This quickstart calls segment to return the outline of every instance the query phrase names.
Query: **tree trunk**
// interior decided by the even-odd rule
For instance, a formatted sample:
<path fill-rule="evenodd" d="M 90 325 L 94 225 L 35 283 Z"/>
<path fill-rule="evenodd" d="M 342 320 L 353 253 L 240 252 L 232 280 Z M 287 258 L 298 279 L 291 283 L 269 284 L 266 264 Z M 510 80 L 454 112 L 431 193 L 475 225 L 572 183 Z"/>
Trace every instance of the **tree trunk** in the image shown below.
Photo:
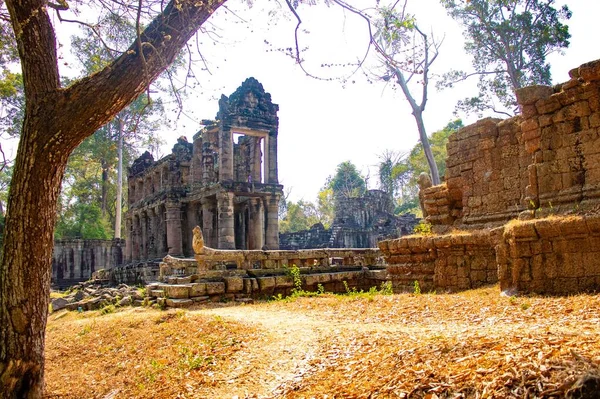
<path fill-rule="evenodd" d="M 56 216 L 56 206 L 68 154 L 55 152 L 51 145 L 47 147 L 34 144 L 40 140 L 41 126 L 44 118 L 52 119 L 51 115 L 40 113 L 36 121 L 26 119 L 22 133 L 12 179 L 7 212 L 4 248 L 0 264 L 0 398 L 41 398 L 43 391 L 44 351 L 44 335 L 48 310 L 53 233 Z"/>
<path fill-rule="evenodd" d="M 101 167 L 102 171 L 101 176 L 101 214 L 103 218 L 106 217 L 108 202 L 108 190 L 109 168 L 108 163 L 103 158 L 101 161 Z"/>
<path fill-rule="evenodd" d="M 418 111 L 412 113 L 413 114 L 417 124 L 419 135 L 420 140 L 423 147 L 423 150 L 426 157 L 431 174 L 431 177 L 433 185 L 438 185 L 442 182 L 440 180 L 438 168 L 433 155 L 426 131 L 423 120 L 422 113 Z"/>
<path fill-rule="evenodd" d="M 79 80 L 66 88 L 61 88 L 57 60 L 55 35 L 48 12 L 48 2 L 44 0 L 5 0 L 17 43 L 23 76 L 26 101 L 25 116 L 9 194 L 2 256 L 0 260 L 0 398 L 41 398 L 43 393 L 44 361 L 44 339 L 48 309 L 54 229 L 58 196 L 68 157 L 77 145 L 106 123 L 144 91 L 153 80 L 170 65 L 185 44 L 225 0 L 214 0 L 207 2 L 171 0 L 123 55 L 99 72 Z"/>
<path fill-rule="evenodd" d="M 123 164 L 123 122 L 119 117 L 117 121 L 118 127 L 118 155 L 117 178 L 116 196 L 115 215 L 115 227 L 114 238 L 121 238 L 121 233 L 122 189 L 123 180 L 122 176 Z"/>

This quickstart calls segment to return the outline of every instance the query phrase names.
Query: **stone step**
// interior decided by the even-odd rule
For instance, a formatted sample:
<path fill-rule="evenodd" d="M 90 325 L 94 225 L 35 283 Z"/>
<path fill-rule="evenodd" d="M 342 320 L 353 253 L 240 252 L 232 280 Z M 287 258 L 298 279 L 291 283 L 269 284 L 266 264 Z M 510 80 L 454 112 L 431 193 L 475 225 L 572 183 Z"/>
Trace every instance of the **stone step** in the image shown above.
<path fill-rule="evenodd" d="M 167 298 L 166 300 L 166 304 L 168 307 L 172 307 L 179 308 L 191 306 L 194 302 L 193 300 L 189 299 L 175 299 Z"/>

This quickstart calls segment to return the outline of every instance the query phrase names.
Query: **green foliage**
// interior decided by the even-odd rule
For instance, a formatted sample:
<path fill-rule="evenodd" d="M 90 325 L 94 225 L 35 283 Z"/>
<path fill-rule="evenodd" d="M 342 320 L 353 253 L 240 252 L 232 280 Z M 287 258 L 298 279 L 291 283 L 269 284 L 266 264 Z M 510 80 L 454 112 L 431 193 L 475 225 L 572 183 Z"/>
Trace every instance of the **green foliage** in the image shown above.
<path fill-rule="evenodd" d="M 23 82 L 23 78 L 21 74 L 17 73 L 12 73 L 6 69 L 0 69 L 0 136 L 5 133 L 11 137 L 15 137 L 19 135 L 23 121 L 25 104 L 25 100 Z"/>
<path fill-rule="evenodd" d="M 108 220 L 102 216 L 100 209 L 97 204 L 91 203 L 92 204 L 76 203 L 65 212 L 57 222 L 55 233 L 56 238 L 108 239 L 112 238 L 112 226 Z"/>
<path fill-rule="evenodd" d="M 422 220 L 419 224 L 414 227 L 414 232 L 415 234 L 426 235 L 431 235 L 432 233 L 432 225 Z"/>
<path fill-rule="evenodd" d="M 294 263 L 290 269 L 290 275 L 292 276 L 293 280 L 294 287 L 294 291 L 303 289 L 302 288 L 302 280 L 300 276 L 300 270 Z"/>
<path fill-rule="evenodd" d="M 350 161 L 344 161 L 337 166 L 334 176 L 331 178 L 326 186 L 332 190 L 334 197 L 340 197 L 344 198 L 355 197 L 359 197 L 365 193 L 366 189 L 366 183 L 364 177 L 359 172 L 354 164 Z"/>
<path fill-rule="evenodd" d="M 421 295 L 421 290 L 420 285 L 417 279 L 416 281 L 415 279 L 414 284 L 414 292 L 413 290 L 414 295 Z"/>
<path fill-rule="evenodd" d="M 322 223 L 324 228 L 329 228 L 333 222 L 334 212 L 333 190 L 324 186 L 318 194 L 316 203 L 300 200 L 297 202 L 290 201 L 286 202 L 279 224 L 279 229 L 281 233 L 291 232 L 295 232 L 308 229 L 317 223 Z"/>
<path fill-rule="evenodd" d="M 504 113 L 514 113 L 516 109 L 515 89 L 535 84 L 551 85 L 550 66 L 545 60 L 549 54 L 568 47 L 570 36 L 568 26 L 561 22 L 571 18 L 571 12 L 566 5 L 559 9 L 553 8 L 554 0 L 472 0 L 467 2 L 456 0 L 442 0 L 441 2 L 451 16 L 463 25 L 466 37 L 465 50 L 472 56 L 474 73 L 469 74 L 462 71 L 450 71 L 441 85 L 450 87 L 455 83 L 471 76 L 479 76 L 479 95 L 461 101 L 457 108 L 464 111 L 479 112 L 487 110 Z M 502 111 L 498 106 L 508 108 L 508 112 Z"/>
<path fill-rule="evenodd" d="M 379 167 L 380 186 L 394 187 L 395 197 L 398 202 L 395 212 L 397 214 L 409 212 L 414 213 L 420 213 L 418 197 L 418 177 L 422 172 L 429 173 L 429 169 L 422 145 L 419 141 L 411 150 L 407 156 L 401 157 L 388 152 L 380 156 L 381 161 Z M 445 175 L 447 154 L 446 147 L 450 135 L 463 127 L 462 120 L 458 119 L 448 123 L 443 129 L 432 133 L 429 137 L 430 146 L 439 171 L 441 176 Z"/>
<path fill-rule="evenodd" d="M 100 310 L 100 315 L 104 315 L 114 313 L 116 310 L 116 306 L 112 304 L 105 306 Z"/>

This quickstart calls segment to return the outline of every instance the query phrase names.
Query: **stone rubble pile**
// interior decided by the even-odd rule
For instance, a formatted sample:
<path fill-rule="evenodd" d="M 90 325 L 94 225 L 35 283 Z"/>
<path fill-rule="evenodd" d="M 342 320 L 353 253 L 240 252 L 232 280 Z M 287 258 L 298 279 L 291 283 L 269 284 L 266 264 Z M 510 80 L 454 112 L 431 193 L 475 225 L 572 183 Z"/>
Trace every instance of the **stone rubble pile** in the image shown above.
<path fill-rule="evenodd" d="M 55 312 L 62 309 L 84 311 L 101 309 L 108 305 L 123 306 L 140 306 L 144 304 L 144 298 L 137 288 L 129 286 L 125 284 L 120 284 L 116 287 L 105 287 L 99 282 L 92 280 L 72 286 L 69 294 L 60 298 L 51 299 L 51 311 Z"/>

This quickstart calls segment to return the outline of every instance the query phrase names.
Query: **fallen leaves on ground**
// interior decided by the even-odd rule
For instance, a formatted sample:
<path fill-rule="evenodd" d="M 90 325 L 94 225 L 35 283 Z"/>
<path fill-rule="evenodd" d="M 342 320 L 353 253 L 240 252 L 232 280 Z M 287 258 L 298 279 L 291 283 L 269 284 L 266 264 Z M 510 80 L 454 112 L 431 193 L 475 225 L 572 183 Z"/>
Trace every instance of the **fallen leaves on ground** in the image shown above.
<path fill-rule="evenodd" d="M 503 297 L 496 286 L 457 294 L 346 296 L 325 295 L 317 297 L 203 311 L 168 311 L 138 310 L 87 318 L 74 314 L 55 320 L 50 316 L 47 340 L 47 392 L 49 397 L 98 397 L 207 398 L 439 398 L 563 398 L 576 380 L 587 373 L 597 373 L 600 366 L 600 295 L 583 295 L 564 297 Z"/>

